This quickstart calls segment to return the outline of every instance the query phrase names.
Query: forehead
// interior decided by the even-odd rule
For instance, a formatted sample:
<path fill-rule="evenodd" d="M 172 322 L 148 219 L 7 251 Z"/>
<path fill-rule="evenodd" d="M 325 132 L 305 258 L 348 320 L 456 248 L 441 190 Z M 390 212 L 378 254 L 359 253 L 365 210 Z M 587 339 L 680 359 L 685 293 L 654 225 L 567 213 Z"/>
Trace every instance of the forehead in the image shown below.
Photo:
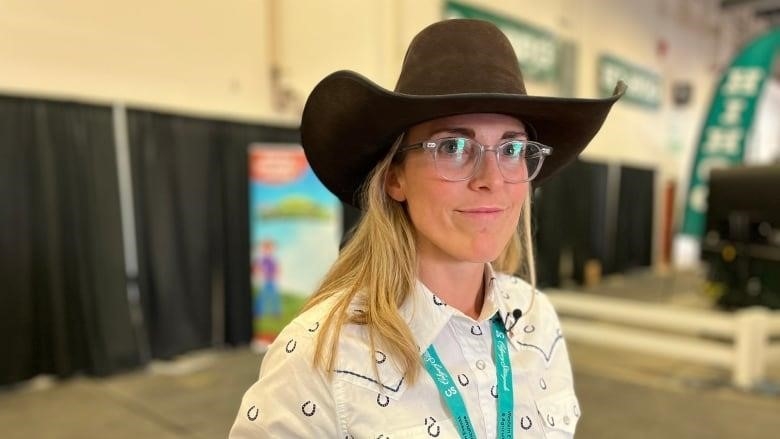
<path fill-rule="evenodd" d="M 428 135 L 444 131 L 466 129 L 471 131 L 478 132 L 485 130 L 496 131 L 525 133 L 525 127 L 523 123 L 515 117 L 503 114 L 485 113 L 475 113 L 449 116 L 426 121 L 411 127 L 408 132 L 424 135 Z"/>

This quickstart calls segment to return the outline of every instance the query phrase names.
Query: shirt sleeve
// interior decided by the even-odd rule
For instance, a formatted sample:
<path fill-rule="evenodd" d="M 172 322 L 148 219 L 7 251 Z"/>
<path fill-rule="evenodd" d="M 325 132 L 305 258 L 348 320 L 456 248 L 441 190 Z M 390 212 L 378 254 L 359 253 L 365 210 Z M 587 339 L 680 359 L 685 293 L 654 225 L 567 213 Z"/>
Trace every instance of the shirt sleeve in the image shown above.
<path fill-rule="evenodd" d="M 258 379 L 247 391 L 243 397 L 238 413 L 229 435 L 230 439 L 267 438 L 294 438 L 339 437 L 340 433 L 331 386 L 323 371 L 312 368 L 312 357 L 314 338 L 310 332 L 294 321 L 279 335 L 263 358 Z"/>

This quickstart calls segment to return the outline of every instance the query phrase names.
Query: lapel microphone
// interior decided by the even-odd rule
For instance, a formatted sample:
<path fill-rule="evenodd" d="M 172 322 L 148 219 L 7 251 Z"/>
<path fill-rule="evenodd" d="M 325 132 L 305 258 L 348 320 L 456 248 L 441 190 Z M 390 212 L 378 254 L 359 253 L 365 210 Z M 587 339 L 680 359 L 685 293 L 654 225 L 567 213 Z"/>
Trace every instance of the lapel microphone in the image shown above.
<path fill-rule="evenodd" d="M 514 321 L 508 327 L 507 325 L 510 315 L 507 315 L 504 322 L 504 325 L 507 332 L 510 332 L 519 321 L 519 320 L 522 316 L 522 312 L 520 309 L 516 308 L 512 311 L 511 315 L 514 319 Z"/>

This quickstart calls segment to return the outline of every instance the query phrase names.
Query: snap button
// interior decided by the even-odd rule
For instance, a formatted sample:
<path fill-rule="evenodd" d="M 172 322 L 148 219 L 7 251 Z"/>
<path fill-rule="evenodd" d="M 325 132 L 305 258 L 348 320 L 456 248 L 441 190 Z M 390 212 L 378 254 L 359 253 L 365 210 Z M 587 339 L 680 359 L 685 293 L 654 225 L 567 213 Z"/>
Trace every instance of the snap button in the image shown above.
<path fill-rule="evenodd" d="M 476 367 L 480 370 L 484 370 L 486 366 L 486 363 L 482 360 L 478 360 L 476 363 Z"/>

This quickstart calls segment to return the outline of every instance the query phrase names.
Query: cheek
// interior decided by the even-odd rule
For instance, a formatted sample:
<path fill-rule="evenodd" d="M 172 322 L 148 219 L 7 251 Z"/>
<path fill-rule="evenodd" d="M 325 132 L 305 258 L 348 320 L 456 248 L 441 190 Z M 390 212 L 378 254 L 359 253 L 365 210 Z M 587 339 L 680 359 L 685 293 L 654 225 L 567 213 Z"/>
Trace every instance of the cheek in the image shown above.
<path fill-rule="evenodd" d="M 456 205 L 459 197 L 457 185 L 450 183 L 429 180 L 421 183 L 411 192 L 407 193 L 407 212 L 414 228 L 425 237 L 433 240 L 440 239 L 457 231 L 458 225 L 453 222 L 452 212 Z"/>
<path fill-rule="evenodd" d="M 414 221 L 420 220 L 425 221 L 438 220 L 454 207 L 454 200 L 455 192 L 445 184 L 441 184 L 438 182 L 427 182 L 409 194 L 407 200 L 409 212 Z"/>
<path fill-rule="evenodd" d="M 527 183 L 519 185 L 511 190 L 510 196 L 513 201 L 512 213 L 510 217 L 512 219 L 512 223 L 516 226 L 518 224 L 526 199 L 529 195 L 529 188 Z"/>
<path fill-rule="evenodd" d="M 530 188 L 529 183 L 521 183 L 514 186 L 510 192 L 510 195 L 514 201 L 515 200 L 517 205 L 519 205 L 521 209 L 530 193 Z"/>

